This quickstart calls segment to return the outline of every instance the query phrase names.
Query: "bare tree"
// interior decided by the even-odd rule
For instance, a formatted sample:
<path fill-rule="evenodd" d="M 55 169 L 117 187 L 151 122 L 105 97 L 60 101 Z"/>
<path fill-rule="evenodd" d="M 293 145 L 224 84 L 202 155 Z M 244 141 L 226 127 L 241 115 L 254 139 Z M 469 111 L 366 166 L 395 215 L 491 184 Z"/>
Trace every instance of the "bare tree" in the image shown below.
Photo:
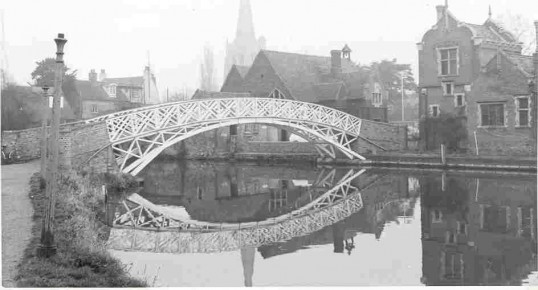
<path fill-rule="evenodd" d="M 214 61 L 213 50 L 207 43 L 204 47 L 203 63 L 201 63 L 201 75 L 200 86 L 202 90 L 207 90 L 211 91 L 215 88 L 214 71 Z"/>
<path fill-rule="evenodd" d="M 520 14 L 513 14 L 507 11 L 507 13 L 499 15 L 495 18 L 497 24 L 498 22 L 502 27 L 511 33 L 518 41 L 522 42 L 522 54 L 530 55 L 534 52 L 536 45 L 536 39 L 535 35 L 533 22 L 524 16 Z"/>

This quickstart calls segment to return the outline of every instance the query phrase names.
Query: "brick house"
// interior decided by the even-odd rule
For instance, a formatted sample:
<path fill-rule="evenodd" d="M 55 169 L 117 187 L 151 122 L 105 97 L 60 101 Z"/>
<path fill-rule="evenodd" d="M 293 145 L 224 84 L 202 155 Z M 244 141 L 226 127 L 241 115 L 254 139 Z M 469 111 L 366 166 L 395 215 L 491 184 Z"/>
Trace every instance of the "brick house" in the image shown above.
<path fill-rule="evenodd" d="M 388 101 L 387 93 L 377 75 L 366 68 L 355 64 L 350 59 L 351 50 L 347 45 L 341 50 L 333 50 L 329 57 L 265 50 L 260 51 L 249 68 L 247 73 L 243 75 L 245 69 L 240 67 L 232 67 L 220 92 L 246 92 L 251 93 L 253 97 L 288 99 L 321 104 L 342 110 L 358 117 L 378 121 L 387 122 L 386 102 Z M 269 141 L 288 141 L 289 137 L 284 130 L 279 133 L 275 131 L 267 137 Z"/>
<path fill-rule="evenodd" d="M 89 81 L 77 80 L 77 88 L 82 105 L 81 118 L 84 119 L 141 106 L 147 104 L 154 104 L 162 102 L 158 93 L 155 76 L 149 72 L 148 66 L 146 67 L 143 76 L 115 78 L 107 78 L 105 71 L 101 70 L 99 77 L 93 69 L 89 74 Z"/>
<path fill-rule="evenodd" d="M 507 150 L 515 154 L 527 154 L 532 151 L 531 128 L 535 122 L 531 116 L 532 108 L 536 106 L 529 89 L 529 83 L 535 76 L 536 69 L 532 63 L 532 57 L 521 54 L 521 45 L 512 34 L 493 21 L 490 16 L 482 25 L 471 24 L 460 21 L 449 11 L 447 6 L 437 6 L 437 23 L 424 34 L 421 42 L 417 44 L 419 59 L 419 89 L 420 93 L 419 108 L 419 117 L 437 117 L 442 113 L 451 113 L 457 116 L 462 116 L 467 129 L 468 140 L 465 146 L 475 149 L 474 135 L 476 131 L 478 147 L 482 153 L 499 153 Z M 421 132 L 421 139 L 425 139 L 424 132 Z"/>

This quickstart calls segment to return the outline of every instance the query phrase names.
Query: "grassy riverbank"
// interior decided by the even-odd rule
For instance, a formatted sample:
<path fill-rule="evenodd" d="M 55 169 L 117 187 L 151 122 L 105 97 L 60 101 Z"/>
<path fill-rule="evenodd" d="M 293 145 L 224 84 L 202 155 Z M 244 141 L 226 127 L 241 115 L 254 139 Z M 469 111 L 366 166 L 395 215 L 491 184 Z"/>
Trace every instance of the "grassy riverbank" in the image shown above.
<path fill-rule="evenodd" d="M 106 251 L 105 244 L 109 231 L 104 222 L 104 197 L 101 192 L 100 184 L 104 181 L 104 177 L 90 176 L 82 177 L 74 175 L 61 178 L 60 189 L 56 196 L 55 227 L 54 231 L 57 254 L 49 259 L 38 258 L 35 254 L 39 242 L 45 197 L 45 193 L 39 175 L 35 173 L 30 182 L 31 187 L 30 194 L 34 210 L 34 224 L 32 230 L 32 239 L 18 268 L 17 287 L 148 287 L 147 283 L 128 276 L 126 268 Z"/>

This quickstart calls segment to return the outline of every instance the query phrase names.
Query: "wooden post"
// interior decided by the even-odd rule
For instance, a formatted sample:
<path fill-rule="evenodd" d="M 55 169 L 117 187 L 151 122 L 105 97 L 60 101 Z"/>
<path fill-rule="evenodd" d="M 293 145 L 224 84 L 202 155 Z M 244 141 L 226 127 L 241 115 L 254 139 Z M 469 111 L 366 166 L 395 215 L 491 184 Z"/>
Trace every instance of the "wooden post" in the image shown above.
<path fill-rule="evenodd" d="M 475 146 L 476 150 L 476 154 L 478 157 L 479 153 L 477 138 L 477 135 L 475 130 L 474 132 Z"/>
<path fill-rule="evenodd" d="M 445 147 L 445 145 L 443 144 L 441 144 L 441 163 L 444 165 L 446 165 Z"/>
<path fill-rule="evenodd" d="M 54 243 L 54 223 L 55 195 L 59 187 L 58 182 L 59 146 L 59 134 L 61 107 L 61 91 L 63 72 L 63 47 L 67 41 L 64 37 L 64 34 L 59 34 L 55 41 L 57 46 L 56 59 L 55 82 L 54 80 L 55 92 L 53 100 L 52 120 L 51 125 L 50 146 L 52 158 L 49 158 L 49 166 L 47 171 L 46 198 L 46 205 L 43 220 L 40 244 L 37 250 L 37 255 L 41 257 L 48 257 L 56 255 L 56 247 Z"/>
<path fill-rule="evenodd" d="M 45 86 L 41 89 L 43 89 L 44 99 L 44 114 L 42 120 L 41 144 L 41 169 L 41 178 L 45 178 L 47 162 L 46 163 L 47 149 L 47 133 L 48 111 L 49 113 L 48 106 L 49 108 L 48 101 L 48 87 Z"/>

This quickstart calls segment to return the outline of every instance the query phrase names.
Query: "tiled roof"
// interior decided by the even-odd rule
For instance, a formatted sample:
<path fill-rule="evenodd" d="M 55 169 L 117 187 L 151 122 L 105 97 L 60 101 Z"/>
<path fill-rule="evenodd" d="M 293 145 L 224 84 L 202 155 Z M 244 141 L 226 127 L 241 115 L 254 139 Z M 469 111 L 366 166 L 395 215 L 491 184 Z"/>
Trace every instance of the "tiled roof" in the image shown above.
<path fill-rule="evenodd" d="M 507 42 L 500 34 L 496 33 L 495 32 L 494 30 L 487 26 L 467 23 L 462 23 L 466 26 L 472 31 L 473 35 L 473 36 L 483 38 L 483 39 L 498 42 Z"/>
<path fill-rule="evenodd" d="M 250 66 L 246 66 L 234 65 L 237 69 L 238 72 L 242 78 L 244 78 L 250 68 Z"/>
<path fill-rule="evenodd" d="M 92 85 L 90 81 L 82 80 L 77 80 L 76 83 L 77 90 L 82 100 L 95 100 L 115 102 L 123 102 L 128 101 L 128 98 L 123 94 L 119 88 L 117 90 L 116 98 L 109 97 L 105 91 L 101 83 L 97 83 Z"/>
<path fill-rule="evenodd" d="M 143 76 L 135 76 L 137 77 L 132 77 L 112 78 L 108 78 L 104 79 L 105 84 L 106 83 L 114 83 L 118 85 L 119 86 L 134 86 L 143 87 L 144 85 L 144 80 Z"/>
<path fill-rule="evenodd" d="M 504 52 L 504 53 L 509 60 L 511 62 L 518 68 L 528 77 L 532 77 L 534 74 L 533 57 L 531 56 L 524 55 L 506 52 Z"/>
<path fill-rule="evenodd" d="M 317 97 L 316 92 L 315 85 L 321 82 L 323 76 L 330 73 L 331 63 L 331 57 L 309 55 L 275 51 L 263 50 L 259 52 L 265 55 L 278 75 L 284 83 L 295 99 L 302 101 L 315 102 Z M 346 59 L 342 59 L 342 73 L 349 73 L 357 70 L 357 67 L 351 62 Z"/>
<path fill-rule="evenodd" d="M 206 91 L 198 89 L 199 90 L 196 90 L 191 99 L 208 99 L 229 98 L 238 98 L 251 97 L 251 93 L 236 93 L 224 92 Z"/>
<path fill-rule="evenodd" d="M 336 82 L 332 83 L 322 83 L 314 85 L 314 88 L 316 92 L 317 98 L 318 101 L 333 100 L 337 100 L 340 92 L 345 83 L 342 82 Z"/>

